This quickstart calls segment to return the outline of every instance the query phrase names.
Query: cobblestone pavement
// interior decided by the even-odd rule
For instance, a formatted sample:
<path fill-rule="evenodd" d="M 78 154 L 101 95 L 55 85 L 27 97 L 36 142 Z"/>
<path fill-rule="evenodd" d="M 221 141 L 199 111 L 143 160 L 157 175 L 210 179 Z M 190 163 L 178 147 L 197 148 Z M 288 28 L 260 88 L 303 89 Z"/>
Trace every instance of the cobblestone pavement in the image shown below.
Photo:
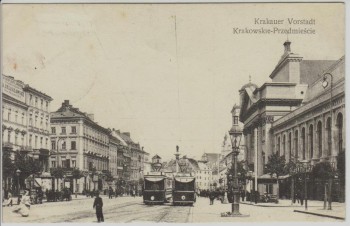
<path fill-rule="evenodd" d="M 149 206 L 143 205 L 141 197 L 131 198 L 133 197 L 119 197 L 116 199 L 112 199 L 102 196 L 104 203 L 104 217 L 106 223 L 151 222 L 183 223 L 188 222 L 202 223 L 209 222 L 233 222 L 237 221 L 250 222 L 289 221 L 341 222 L 340 220 L 293 212 L 293 208 L 275 208 L 245 205 L 240 205 L 240 211 L 244 214 L 249 214 L 249 217 L 237 218 L 221 217 L 221 213 L 230 211 L 231 205 L 225 204 L 215 201 L 214 205 L 209 205 L 209 199 L 203 198 L 198 198 L 194 206 L 173 206 L 169 204 Z M 21 223 L 27 222 L 30 223 L 47 223 L 70 222 L 80 223 L 87 222 L 96 222 L 95 211 L 92 207 L 93 203 L 93 198 L 82 198 L 67 202 L 45 203 L 41 205 L 32 205 L 29 217 L 23 217 L 11 212 L 16 207 L 3 207 L 3 222 L 8 223 L 12 222 Z"/>

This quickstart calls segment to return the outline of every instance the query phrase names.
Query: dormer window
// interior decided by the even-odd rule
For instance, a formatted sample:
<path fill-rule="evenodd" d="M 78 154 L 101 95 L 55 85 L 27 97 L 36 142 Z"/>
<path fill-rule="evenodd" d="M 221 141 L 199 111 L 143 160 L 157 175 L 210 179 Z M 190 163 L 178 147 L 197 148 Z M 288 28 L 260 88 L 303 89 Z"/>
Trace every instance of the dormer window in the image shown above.
<path fill-rule="evenodd" d="M 238 125 L 238 116 L 234 116 L 234 124 L 237 125 Z"/>

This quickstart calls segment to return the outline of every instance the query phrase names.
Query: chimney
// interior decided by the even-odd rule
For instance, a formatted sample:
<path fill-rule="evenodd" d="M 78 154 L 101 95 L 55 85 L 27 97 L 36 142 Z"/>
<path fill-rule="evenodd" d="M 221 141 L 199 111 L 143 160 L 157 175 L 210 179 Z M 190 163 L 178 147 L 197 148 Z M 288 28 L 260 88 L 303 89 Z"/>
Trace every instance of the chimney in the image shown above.
<path fill-rule="evenodd" d="M 290 47 L 291 43 L 288 39 L 287 41 L 285 41 L 284 45 L 283 43 L 284 47 L 284 52 L 286 53 L 290 53 L 291 52 L 291 48 Z"/>
<path fill-rule="evenodd" d="M 64 100 L 64 103 L 63 101 L 62 106 L 69 106 L 69 100 Z"/>
<path fill-rule="evenodd" d="M 144 148 L 143 145 L 141 149 L 143 152 Z"/>
<path fill-rule="evenodd" d="M 94 114 L 87 114 L 88 118 L 93 121 L 94 121 Z"/>

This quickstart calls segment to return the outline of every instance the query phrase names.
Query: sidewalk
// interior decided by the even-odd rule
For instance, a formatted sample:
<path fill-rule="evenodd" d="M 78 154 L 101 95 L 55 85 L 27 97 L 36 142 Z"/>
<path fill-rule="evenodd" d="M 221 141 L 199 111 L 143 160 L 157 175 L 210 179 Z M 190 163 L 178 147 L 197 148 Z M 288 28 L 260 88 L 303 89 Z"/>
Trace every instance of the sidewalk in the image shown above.
<path fill-rule="evenodd" d="M 231 212 L 232 204 L 223 204 L 219 201 L 215 200 L 213 205 L 209 205 L 209 199 L 205 198 L 197 198 L 197 202 L 194 204 L 194 208 L 191 209 L 190 216 L 190 222 L 197 223 L 220 222 L 314 222 L 339 222 L 344 220 L 345 214 L 345 204 L 338 207 L 334 206 L 333 210 L 326 211 L 320 210 L 324 207 L 318 207 L 322 202 L 316 203 L 318 202 L 311 203 L 314 207 L 310 207 L 306 214 L 304 210 L 305 206 L 287 206 L 287 200 L 282 200 L 282 203 L 274 204 L 275 207 L 292 207 L 290 208 L 264 208 L 265 206 L 251 204 L 241 203 L 239 212 L 247 216 L 237 217 L 222 217 L 220 213 Z M 296 212 L 295 210 L 299 211 L 301 212 Z M 316 214 L 312 214 L 310 213 L 318 213 Z"/>
<path fill-rule="evenodd" d="M 254 202 L 245 201 L 240 204 L 246 205 L 250 205 L 262 207 L 286 207 L 293 208 L 294 212 L 314 215 L 319 216 L 332 218 L 336 219 L 345 220 L 346 212 L 346 204 L 344 203 L 332 202 L 332 210 L 325 210 L 323 209 L 324 203 L 323 201 L 312 200 L 308 200 L 308 210 L 305 210 L 305 203 L 303 206 L 297 203 L 292 204 L 290 200 L 284 200 L 280 199 L 278 203 L 259 203 L 255 204 Z"/>

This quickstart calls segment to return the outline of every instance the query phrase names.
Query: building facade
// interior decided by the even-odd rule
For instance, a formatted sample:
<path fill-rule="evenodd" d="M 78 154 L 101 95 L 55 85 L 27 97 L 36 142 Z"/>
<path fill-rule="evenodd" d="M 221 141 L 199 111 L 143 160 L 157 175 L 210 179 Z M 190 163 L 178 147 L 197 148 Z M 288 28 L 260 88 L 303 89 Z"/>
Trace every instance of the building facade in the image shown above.
<path fill-rule="evenodd" d="M 343 119 L 344 104 L 341 102 L 344 95 L 344 82 L 344 71 L 343 58 L 338 61 L 322 60 L 305 60 L 299 55 L 291 51 L 291 42 L 287 41 L 284 44 L 284 53 L 270 76 L 272 82 L 265 83 L 260 87 L 250 82 L 242 87 L 240 91 L 241 104 L 240 120 L 245 125 L 243 130 L 247 152 L 246 157 L 248 165 L 252 165 L 254 169 L 253 177 L 254 187 L 261 195 L 265 192 L 277 194 L 276 186 L 270 186 L 271 177 L 264 174 L 264 169 L 270 155 L 277 153 L 285 156 L 287 161 L 310 161 L 312 165 L 323 159 L 334 161 L 337 151 L 344 145 L 335 144 L 337 139 L 343 142 L 343 138 L 335 138 L 344 136 L 344 126 L 337 127 Z M 326 72 L 334 74 L 333 85 L 324 90 L 321 83 L 323 76 Z M 329 110 L 330 102 L 332 102 L 334 116 L 330 123 Z M 333 93 L 335 98 L 331 98 L 330 93 Z M 334 148 L 328 144 L 339 146 Z"/>
<path fill-rule="evenodd" d="M 2 149 L 4 152 L 8 152 L 12 160 L 15 160 L 16 154 L 20 154 L 36 161 L 37 161 L 40 167 L 40 172 L 36 176 L 38 181 L 42 177 L 49 177 L 49 130 L 50 114 L 49 116 L 51 97 L 39 91 L 27 84 L 10 76 L 2 75 L 2 131 Z M 11 189 L 12 181 L 16 175 L 5 175 L 4 181 L 8 187 L 7 189 Z M 21 172 L 22 175 L 28 175 L 28 172 Z"/>
<path fill-rule="evenodd" d="M 66 180 L 70 179 L 69 183 L 63 186 L 69 186 L 72 190 L 80 192 L 84 190 L 101 190 L 109 187 L 108 186 L 103 179 L 103 171 L 109 170 L 109 131 L 96 123 L 94 120 L 93 115 L 89 115 L 72 106 L 67 99 L 57 111 L 51 113 L 51 146 L 52 150 L 51 154 L 50 163 L 51 168 L 55 168 L 59 167 L 66 171 L 67 176 Z M 77 168 L 82 171 L 86 172 L 84 178 L 79 179 L 77 185 L 73 184 L 73 178 L 70 178 L 73 168 Z"/>

